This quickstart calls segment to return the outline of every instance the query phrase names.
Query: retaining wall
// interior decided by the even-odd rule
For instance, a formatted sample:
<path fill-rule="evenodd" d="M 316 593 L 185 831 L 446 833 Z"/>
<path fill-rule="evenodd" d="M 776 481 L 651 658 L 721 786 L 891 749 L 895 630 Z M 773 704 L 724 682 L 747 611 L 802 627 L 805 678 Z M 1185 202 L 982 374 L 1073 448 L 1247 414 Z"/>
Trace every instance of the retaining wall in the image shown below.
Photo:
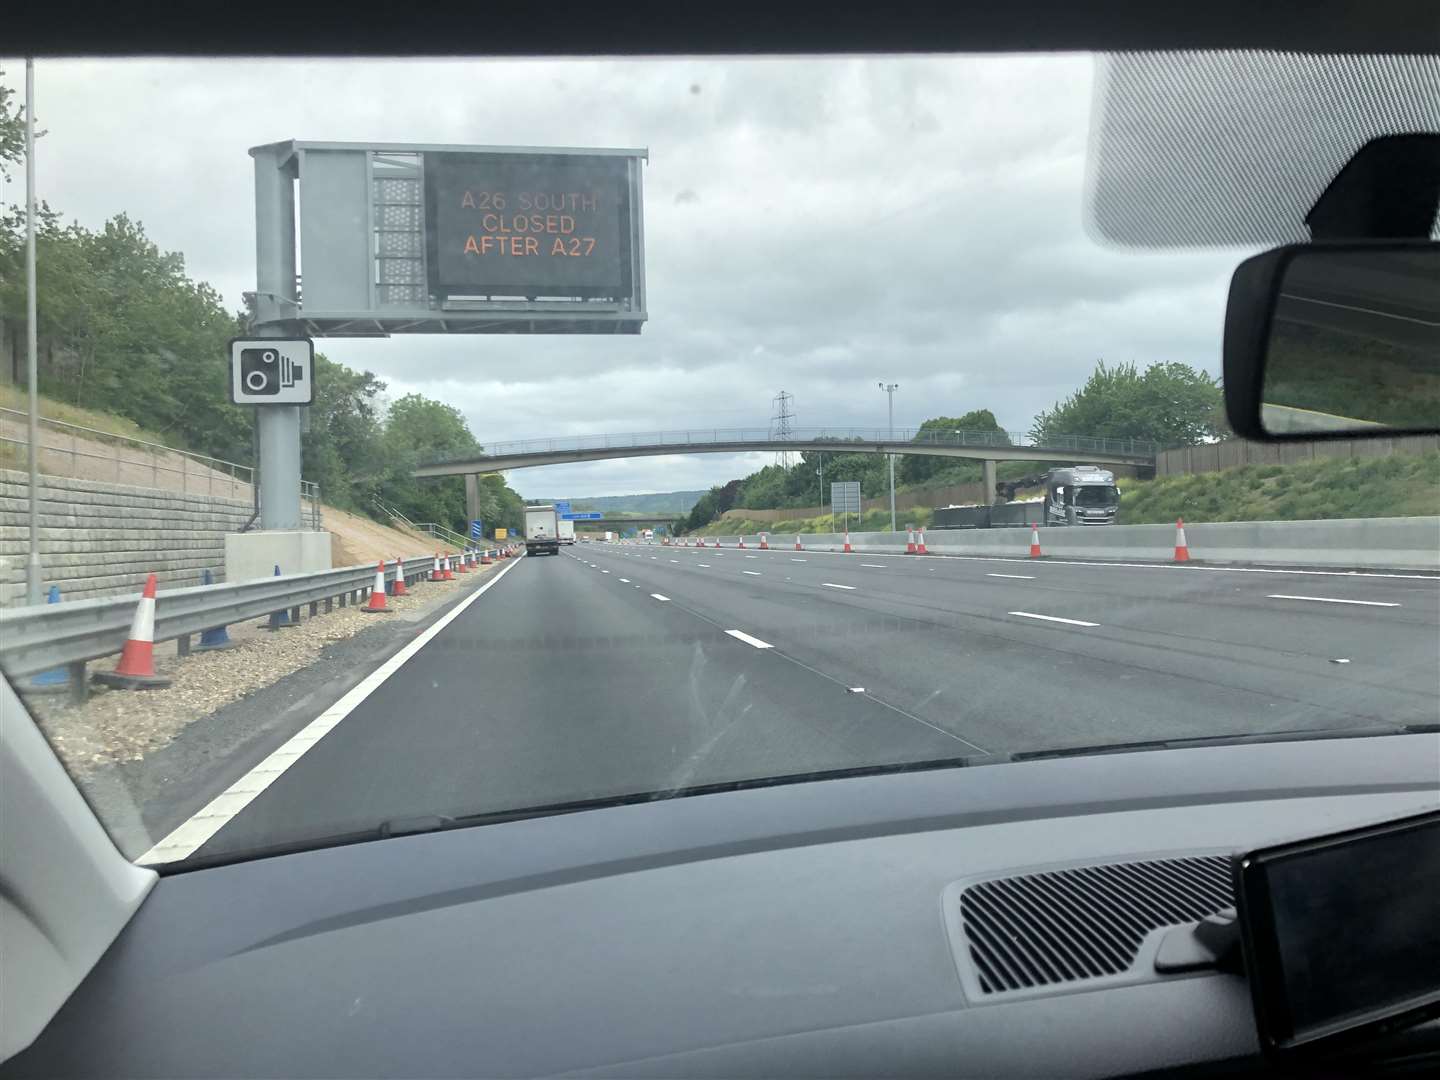
<path fill-rule="evenodd" d="M 1202 562 L 1350 569 L 1415 569 L 1440 571 L 1440 517 L 1377 518 L 1293 521 L 1200 523 L 1185 526 L 1191 559 Z M 1169 561 L 1173 556 L 1176 531 L 1174 524 L 1041 528 L 1040 535 L 1043 555 L 1067 558 L 1152 561 Z M 926 545 L 933 554 L 1027 557 L 1029 547 L 1029 528 L 976 530 L 926 530 Z M 906 533 L 850 533 L 851 547 L 857 551 L 896 554 L 905 552 Z M 806 549 L 841 551 L 844 537 L 838 534 L 801 534 L 800 540 Z M 768 534 L 770 548 L 794 549 L 794 534 Z M 739 538 L 733 535 L 719 535 L 726 547 L 733 547 Z M 759 535 L 743 537 L 747 547 L 759 547 Z M 717 537 L 706 534 L 707 544 Z"/>
<path fill-rule="evenodd" d="M 241 529 L 252 516 L 252 504 L 246 501 L 43 475 L 40 480 L 40 555 L 45 586 L 58 585 L 66 601 L 137 592 L 149 572 L 156 572 L 161 586 L 198 585 L 202 570 L 211 569 L 217 581 L 224 580 L 225 536 Z M 0 469 L 0 605 L 24 603 L 28 543 L 28 478 L 24 472 Z"/>

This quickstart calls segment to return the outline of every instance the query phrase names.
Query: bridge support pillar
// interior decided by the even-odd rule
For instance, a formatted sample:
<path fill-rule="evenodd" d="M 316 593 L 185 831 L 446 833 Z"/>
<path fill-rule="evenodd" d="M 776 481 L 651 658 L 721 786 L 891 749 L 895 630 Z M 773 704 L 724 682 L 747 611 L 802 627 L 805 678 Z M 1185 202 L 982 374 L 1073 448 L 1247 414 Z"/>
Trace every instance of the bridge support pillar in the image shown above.
<path fill-rule="evenodd" d="M 466 521 L 473 521 L 480 518 L 480 474 L 465 474 Z"/>
<path fill-rule="evenodd" d="M 997 461 L 990 459 L 982 460 L 982 481 L 985 493 L 985 504 L 990 505 L 1002 501 L 996 491 L 997 475 L 996 469 Z"/>

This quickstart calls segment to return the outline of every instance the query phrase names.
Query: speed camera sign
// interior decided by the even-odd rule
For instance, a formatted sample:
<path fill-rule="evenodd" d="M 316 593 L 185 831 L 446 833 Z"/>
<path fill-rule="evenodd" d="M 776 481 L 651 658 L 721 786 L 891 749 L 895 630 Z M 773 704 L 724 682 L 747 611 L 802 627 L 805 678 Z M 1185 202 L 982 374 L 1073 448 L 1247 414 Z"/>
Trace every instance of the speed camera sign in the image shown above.
<path fill-rule="evenodd" d="M 314 343 L 308 338 L 290 339 L 234 339 L 230 342 L 231 358 L 231 400 L 238 404 L 307 405 L 312 403 L 314 395 Z"/>

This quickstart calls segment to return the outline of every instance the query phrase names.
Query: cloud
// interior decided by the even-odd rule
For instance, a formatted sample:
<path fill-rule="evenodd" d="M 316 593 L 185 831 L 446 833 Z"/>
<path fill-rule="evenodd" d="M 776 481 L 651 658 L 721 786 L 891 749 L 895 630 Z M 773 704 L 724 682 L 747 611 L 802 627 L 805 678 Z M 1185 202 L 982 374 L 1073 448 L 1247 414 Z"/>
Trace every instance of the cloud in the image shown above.
<path fill-rule="evenodd" d="M 1131 254 L 1100 247 L 1086 236 L 1082 203 L 1091 101 L 1091 60 L 1071 56 L 610 61 L 43 61 L 38 65 L 37 114 L 50 131 L 36 155 L 43 197 L 91 227 L 120 211 L 140 220 L 161 247 L 184 252 L 190 273 L 213 282 L 233 308 L 254 280 L 252 145 L 286 139 L 647 147 L 645 223 L 649 322 L 639 337 L 419 337 L 319 342 L 330 358 L 380 374 L 395 395 L 416 390 L 461 407 L 482 442 L 595 432 L 767 426 L 777 390 L 796 394 L 799 427 L 882 425 L 886 410 L 876 380 L 898 381 L 897 425 L 986 406 L 1014 430 L 1081 384 L 1096 360 L 1181 361 L 1217 372 L 1225 286 L 1236 252 L 1195 251 Z M 770 455 L 721 455 L 604 462 L 516 472 L 511 479 L 526 494 L 579 495 L 708 486 L 767 462 Z"/>

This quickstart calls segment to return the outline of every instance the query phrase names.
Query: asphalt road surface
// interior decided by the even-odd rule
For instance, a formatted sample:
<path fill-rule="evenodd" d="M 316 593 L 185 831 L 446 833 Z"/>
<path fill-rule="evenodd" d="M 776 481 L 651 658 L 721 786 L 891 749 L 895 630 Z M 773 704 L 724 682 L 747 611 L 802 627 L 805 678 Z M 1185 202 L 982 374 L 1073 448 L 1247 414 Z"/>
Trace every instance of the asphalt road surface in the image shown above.
<path fill-rule="evenodd" d="M 1000 766 L 1011 753 L 1117 742 L 1436 721 L 1440 668 L 1440 580 L 1429 576 L 1337 574 L 972 558 L 882 556 L 589 543 L 517 562 L 220 828 L 199 852 L 205 855 L 341 833 L 429 814 L 456 816 L 757 777 L 946 758 Z"/>

